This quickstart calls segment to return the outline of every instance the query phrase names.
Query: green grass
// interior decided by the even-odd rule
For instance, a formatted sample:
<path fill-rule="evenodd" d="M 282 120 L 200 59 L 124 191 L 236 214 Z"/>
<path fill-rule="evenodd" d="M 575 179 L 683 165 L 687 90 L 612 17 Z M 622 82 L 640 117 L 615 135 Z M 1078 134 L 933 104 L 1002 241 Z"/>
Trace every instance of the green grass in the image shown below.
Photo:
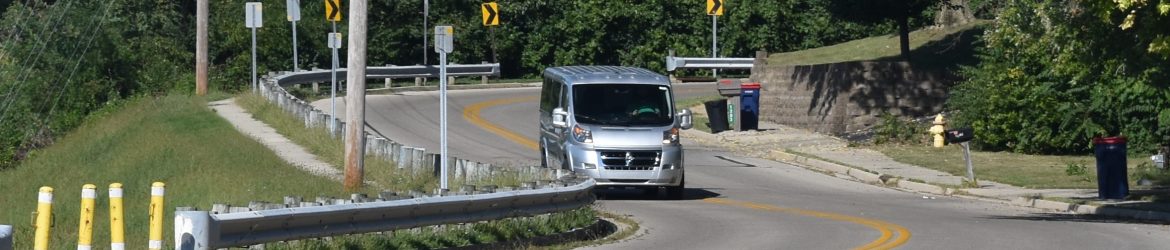
<path fill-rule="evenodd" d="M 1053 156 L 1031 155 L 1003 152 L 986 152 L 972 151 L 971 155 L 976 177 L 981 180 L 988 180 L 1028 188 L 1077 188 L 1096 189 L 1096 168 L 1094 156 Z M 877 145 L 870 148 L 881 152 L 897 161 L 938 170 L 958 176 L 966 176 L 966 166 L 961 147 L 952 145 L 941 148 L 918 146 Z M 1138 167 L 1149 160 L 1140 156 L 1126 160 L 1132 177 Z M 1078 174 L 1068 174 L 1070 163 L 1076 168 L 1083 166 L 1085 171 Z M 1129 177 L 1131 187 L 1136 187 L 1137 178 Z"/>
<path fill-rule="evenodd" d="M 265 249 L 429 249 L 446 248 L 485 244 L 556 234 L 574 229 L 587 227 L 596 221 L 596 212 L 589 207 L 570 211 L 533 217 L 514 218 L 461 225 L 402 230 L 384 234 L 369 234 L 335 237 L 329 241 L 307 240 L 288 243 L 283 242 L 266 244 Z M 511 246 L 511 248 L 530 248 L 533 246 Z"/>
<path fill-rule="evenodd" d="M 343 141 L 341 137 L 332 137 L 325 128 L 305 128 L 303 120 L 293 117 L 261 97 L 253 94 L 244 94 L 237 97 L 237 102 L 251 113 L 253 117 L 271 126 L 291 141 L 306 148 L 309 152 L 338 169 L 344 165 Z M 424 191 L 433 190 L 438 187 L 438 179 L 428 171 L 424 173 L 412 173 L 407 169 L 398 169 L 394 163 L 376 156 L 365 156 L 365 180 L 374 182 L 377 189 L 387 189 L 399 191 L 415 190 Z M 451 178 L 448 186 L 457 187 L 465 184 L 478 185 L 519 186 L 522 182 L 535 181 L 535 178 L 521 175 L 513 171 L 507 171 L 494 175 L 491 179 L 480 181 L 470 182 L 457 178 Z"/>
<path fill-rule="evenodd" d="M 236 102 L 248 111 L 254 118 L 267 124 L 294 143 L 303 147 L 323 161 L 340 170 L 344 163 L 344 146 L 342 137 L 332 137 L 325 128 L 305 128 L 303 120 L 292 117 L 279 108 L 258 95 L 250 94 L 242 94 L 237 97 Z M 407 170 L 399 170 L 395 164 L 386 160 L 371 156 L 365 156 L 364 176 L 366 180 L 374 182 L 376 189 L 388 189 L 400 191 L 414 190 L 428 191 L 437 187 L 437 179 L 429 173 L 412 173 Z"/>
<path fill-rule="evenodd" d="M 100 248 L 109 244 L 107 185 L 118 182 L 125 184 L 125 218 L 127 246 L 132 249 L 144 249 L 147 241 L 149 190 L 151 181 L 161 181 L 167 183 L 165 225 L 166 245 L 171 245 L 173 207 L 194 206 L 208 210 L 213 202 L 241 205 L 254 200 L 277 202 L 285 195 L 318 196 L 344 196 L 340 183 L 308 174 L 286 164 L 267 148 L 237 132 L 231 125 L 207 108 L 204 99 L 177 95 L 155 98 L 142 98 L 129 101 L 117 109 L 103 111 L 49 147 L 35 152 L 26 162 L 16 168 L 0 171 L 0 184 L 6 192 L 0 192 L 0 224 L 10 224 L 16 227 L 16 249 L 31 249 L 33 234 L 31 219 L 36 206 L 37 189 L 42 186 L 55 187 L 51 249 L 75 248 L 78 227 L 80 191 L 82 184 L 92 183 L 98 186 L 94 244 Z"/>
<path fill-rule="evenodd" d="M 856 40 L 834 45 L 799 51 L 771 54 L 768 59 L 769 64 L 776 65 L 811 65 L 853 61 L 884 60 L 901 60 L 899 36 L 894 34 Z M 910 36 L 911 48 L 911 56 L 915 62 L 925 66 L 938 65 L 955 65 L 957 59 L 961 63 L 972 59 L 975 38 L 983 33 L 983 26 L 988 21 L 978 21 L 969 24 L 943 29 L 929 28 L 912 32 Z"/>

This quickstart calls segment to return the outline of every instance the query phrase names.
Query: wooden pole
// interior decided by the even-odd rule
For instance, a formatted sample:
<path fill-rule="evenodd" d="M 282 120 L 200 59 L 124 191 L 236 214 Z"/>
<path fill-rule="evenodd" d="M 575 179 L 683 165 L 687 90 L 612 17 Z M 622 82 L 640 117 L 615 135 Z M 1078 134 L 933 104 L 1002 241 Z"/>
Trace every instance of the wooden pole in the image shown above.
<path fill-rule="evenodd" d="M 347 70 L 347 83 L 348 90 L 346 98 L 346 117 L 347 121 L 344 152 L 345 156 L 345 179 L 344 183 L 346 191 L 355 191 L 360 188 L 364 181 L 364 124 L 365 108 L 364 103 L 366 78 L 367 34 L 367 0 L 352 0 L 350 4 L 350 10 Z"/>
<path fill-rule="evenodd" d="M 197 28 L 196 49 L 196 96 L 203 96 L 207 94 L 208 84 L 208 32 L 209 0 L 197 0 L 197 17 L 196 24 Z"/>

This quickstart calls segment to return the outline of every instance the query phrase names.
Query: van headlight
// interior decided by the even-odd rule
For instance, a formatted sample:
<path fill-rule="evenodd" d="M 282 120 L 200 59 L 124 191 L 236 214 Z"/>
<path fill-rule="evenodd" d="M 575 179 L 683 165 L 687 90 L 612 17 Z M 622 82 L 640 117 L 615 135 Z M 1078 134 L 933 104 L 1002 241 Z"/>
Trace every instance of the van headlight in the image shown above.
<path fill-rule="evenodd" d="M 662 143 L 665 144 L 678 144 L 679 140 L 679 128 L 672 128 L 663 132 L 663 138 Z"/>
<path fill-rule="evenodd" d="M 584 143 L 592 143 L 593 141 L 591 131 L 583 128 L 579 125 L 574 125 L 572 132 L 574 138 L 577 142 Z"/>

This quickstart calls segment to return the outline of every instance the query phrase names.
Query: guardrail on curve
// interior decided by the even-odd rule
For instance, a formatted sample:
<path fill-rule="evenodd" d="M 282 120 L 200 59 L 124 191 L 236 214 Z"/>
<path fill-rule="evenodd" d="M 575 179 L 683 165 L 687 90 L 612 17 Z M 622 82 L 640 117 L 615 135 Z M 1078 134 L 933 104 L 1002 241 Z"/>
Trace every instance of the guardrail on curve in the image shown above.
<path fill-rule="evenodd" d="M 544 188 L 525 190 L 501 191 L 493 193 L 453 196 L 433 197 L 364 203 L 292 208 L 223 214 L 211 214 L 205 211 L 176 211 L 175 224 L 175 246 L 179 249 L 212 249 L 242 246 L 271 242 L 362 233 L 390 231 L 398 229 L 447 224 L 464 223 L 573 210 L 591 204 L 594 200 L 592 190 L 595 184 L 594 179 L 572 179 L 570 183 L 555 182 Z"/>

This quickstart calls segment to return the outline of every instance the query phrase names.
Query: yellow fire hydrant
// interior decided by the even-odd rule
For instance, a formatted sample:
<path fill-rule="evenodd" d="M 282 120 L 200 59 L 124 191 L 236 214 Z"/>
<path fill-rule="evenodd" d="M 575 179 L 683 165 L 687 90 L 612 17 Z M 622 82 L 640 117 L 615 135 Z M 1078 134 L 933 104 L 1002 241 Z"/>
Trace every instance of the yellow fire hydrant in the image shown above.
<path fill-rule="evenodd" d="M 942 114 L 938 114 L 933 122 L 933 126 L 928 130 L 933 137 L 933 147 L 940 148 L 944 146 L 944 137 L 943 133 L 945 132 L 945 125 L 946 123 Z"/>

